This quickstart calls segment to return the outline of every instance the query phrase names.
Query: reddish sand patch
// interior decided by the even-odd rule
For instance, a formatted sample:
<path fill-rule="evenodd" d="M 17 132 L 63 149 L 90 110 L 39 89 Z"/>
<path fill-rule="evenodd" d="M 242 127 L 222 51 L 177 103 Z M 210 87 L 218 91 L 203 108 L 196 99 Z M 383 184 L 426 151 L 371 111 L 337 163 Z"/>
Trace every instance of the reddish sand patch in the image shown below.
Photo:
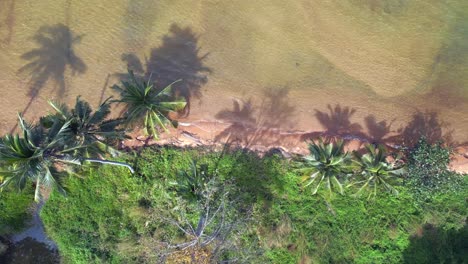
<path fill-rule="evenodd" d="M 307 141 L 320 136 L 327 136 L 324 132 L 318 131 L 283 131 L 276 129 L 272 129 L 256 128 L 241 124 L 217 122 L 199 121 L 198 122 L 186 123 L 181 122 L 177 129 L 171 129 L 170 133 L 162 134 L 160 139 L 156 140 L 148 140 L 139 132 L 135 132 L 131 135 L 132 139 L 124 141 L 123 144 L 128 147 L 140 147 L 146 145 L 170 145 L 180 147 L 208 146 L 214 149 L 221 149 L 227 143 L 235 147 L 247 148 L 262 154 L 272 149 L 276 149 L 286 156 L 293 154 L 303 155 L 308 154 Z M 449 168 L 460 173 L 468 173 L 468 146 L 458 146 L 455 151 Z M 345 137 L 346 145 L 345 147 L 347 151 L 357 151 L 362 149 L 368 140 L 349 137 Z M 388 145 L 389 149 L 396 147 Z"/>

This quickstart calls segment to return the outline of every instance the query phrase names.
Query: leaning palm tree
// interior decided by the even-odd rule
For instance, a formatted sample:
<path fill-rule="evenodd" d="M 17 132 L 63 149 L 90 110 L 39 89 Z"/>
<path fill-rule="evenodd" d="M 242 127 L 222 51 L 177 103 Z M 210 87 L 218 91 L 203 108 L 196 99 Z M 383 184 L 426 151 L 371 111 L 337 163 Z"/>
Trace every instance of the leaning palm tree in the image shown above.
<path fill-rule="evenodd" d="M 110 109 L 109 98 L 102 103 L 96 111 L 93 111 L 89 104 L 78 96 L 74 108 L 70 110 L 66 105 L 57 102 L 49 101 L 49 103 L 56 112 L 55 114 L 51 114 L 41 118 L 41 124 L 46 127 L 51 125 L 56 118 L 64 123 L 69 122 L 69 136 L 65 142 L 67 146 L 88 146 L 85 148 L 78 147 L 75 154 L 79 154 L 89 158 L 92 154 L 104 154 L 108 153 L 114 156 L 119 153 L 109 145 L 125 138 L 125 130 L 118 128 L 122 121 L 121 119 L 109 119 Z"/>
<path fill-rule="evenodd" d="M 19 114 L 19 126 L 23 133 L 23 137 L 9 134 L 3 137 L 0 141 L 0 162 L 1 174 L 4 175 L 4 180 L 0 187 L 1 190 L 10 185 L 14 185 L 20 190 L 24 189 L 29 180 L 34 181 L 36 186 L 35 195 L 35 201 L 39 202 L 41 195 L 41 187 L 51 188 L 56 187 L 60 193 L 65 193 L 60 183 L 62 171 L 67 171 L 71 172 L 75 166 L 81 166 L 84 161 L 124 166 L 129 168 L 132 173 L 133 169 L 128 165 L 124 163 L 110 161 L 98 159 L 86 158 L 76 155 L 77 148 L 87 148 L 85 144 L 79 145 L 67 146 L 65 143 L 69 137 L 71 120 L 64 123 L 58 119 L 51 119 L 52 123 L 47 128 L 41 125 L 27 124 Z"/>
<path fill-rule="evenodd" d="M 167 125 L 175 125 L 177 124 L 168 117 L 170 112 L 182 110 L 186 105 L 185 99 L 177 98 L 173 99 L 172 94 L 172 85 L 178 81 L 173 82 L 163 89 L 159 91 L 155 90 L 150 81 L 143 81 L 137 80 L 132 71 L 129 70 L 129 81 L 122 81 L 122 86 L 114 85 L 112 88 L 120 93 L 120 100 L 114 100 L 114 102 L 123 103 L 125 112 L 124 117 L 128 124 L 144 121 L 144 132 L 152 137 L 157 139 L 159 134 L 158 128 L 162 129 L 167 132 Z"/>
<path fill-rule="evenodd" d="M 360 186 L 356 194 L 359 196 L 365 190 L 369 191 L 368 199 L 377 195 L 378 191 L 383 189 L 397 196 L 398 192 L 392 185 L 396 183 L 399 176 L 405 173 L 405 168 L 394 163 L 390 163 L 386 161 L 387 154 L 384 146 L 380 145 L 376 148 L 374 145 L 370 144 L 366 146 L 368 153 L 362 155 L 356 152 L 355 153 L 356 159 L 355 163 L 359 166 L 361 172 L 359 176 L 361 179 L 347 186 L 350 187 L 355 185 Z"/>
<path fill-rule="evenodd" d="M 322 185 L 332 196 L 333 188 L 338 189 L 339 194 L 343 194 L 343 186 L 339 179 L 341 178 L 349 173 L 352 167 L 350 163 L 351 159 L 349 153 L 344 151 L 344 141 L 340 140 L 333 142 L 324 143 L 321 138 L 316 142 L 310 142 L 309 147 L 310 155 L 306 156 L 304 159 L 305 168 L 299 170 L 306 175 L 303 176 L 304 187 L 312 186 L 312 194 L 315 195 Z"/>

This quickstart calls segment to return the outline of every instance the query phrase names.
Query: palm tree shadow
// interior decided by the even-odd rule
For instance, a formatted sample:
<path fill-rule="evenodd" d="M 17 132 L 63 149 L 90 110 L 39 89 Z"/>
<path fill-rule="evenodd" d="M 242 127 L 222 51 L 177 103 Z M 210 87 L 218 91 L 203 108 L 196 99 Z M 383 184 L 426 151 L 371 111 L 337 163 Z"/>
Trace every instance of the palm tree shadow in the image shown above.
<path fill-rule="evenodd" d="M 144 80 L 146 74 L 142 63 L 138 56 L 133 53 L 125 53 L 121 55 L 121 61 L 125 63 L 127 69 L 132 71 L 133 72 L 135 77 L 138 79 Z M 130 76 L 127 71 L 124 73 L 115 73 L 114 76 L 115 76 L 122 81 L 128 81 L 130 80 Z"/>
<path fill-rule="evenodd" d="M 146 69 L 144 69 L 142 61 L 133 53 L 128 53 L 122 54 L 121 59 L 127 64 L 127 68 L 133 71 L 137 77 L 141 78 L 155 80 L 156 87 L 161 89 L 178 80 L 182 80 L 174 85 L 174 89 L 175 95 L 185 97 L 187 104 L 184 115 L 189 115 L 191 102 L 193 97 L 197 98 L 201 98 L 201 87 L 208 82 L 208 75 L 213 72 L 209 67 L 205 66 L 203 61 L 207 58 L 208 54 L 200 55 L 200 49 L 198 46 L 198 38 L 190 27 L 182 28 L 176 24 L 172 24 L 168 33 L 163 37 L 161 45 L 151 50 L 149 59 L 145 59 Z M 128 79 L 128 74 L 117 73 L 116 75 L 123 80 Z"/>
<path fill-rule="evenodd" d="M 186 114 L 188 116 L 190 109 L 191 97 L 201 98 L 201 87 L 208 82 L 207 74 L 211 74 L 212 70 L 203 64 L 203 60 L 205 60 L 209 54 L 199 55 L 200 49 L 198 46 L 198 36 L 188 27 L 182 28 L 175 24 L 172 24 L 168 34 L 162 38 L 162 46 L 152 49 L 146 66 L 147 70 L 146 75 L 152 74 L 155 78 L 160 86 L 164 87 L 177 80 L 183 80 L 174 86 L 176 93 L 181 96 L 185 97 L 187 101 Z"/>
<path fill-rule="evenodd" d="M 11 41 L 13 36 L 13 30 L 15 23 L 15 8 L 16 0 L 8 0 L 6 1 L 0 1 L 0 13 L 1 15 L 1 10 L 6 10 L 6 16 L 4 21 L 1 21 L 5 23 L 0 23 L 0 29 L 2 28 L 2 24 L 6 26 L 6 33 L 4 38 L 0 40 L 2 42 L 6 44 L 10 44 Z"/>
<path fill-rule="evenodd" d="M 30 62 L 18 69 L 18 73 L 27 73 L 30 77 L 28 95 L 34 99 L 49 80 L 54 80 L 56 89 L 58 87 L 57 95 L 61 96 L 66 92 L 65 77 L 67 66 L 71 69 L 71 74 L 83 74 L 87 68 L 84 62 L 75 53 L 73 49 L 73 45 L 77 44 L 82 40 L 82 35 L 77 36 L 66 26 L 62 24 L 57 24 L 52 26 L 42 26 L 38 31 L 33 38 L 39 47 L 23 54 L 21 58 Z"/>
<path fill-rule="evenodd" d="M 233 109 L 224 109 L 215 115 L 216 118 L 230 123 L 231 125 L 226 128 L 215 137 L 215 141 L 224 141 L 228 144 L 232 144 L 237 143 L 244 147 L 248 148 L 255 145 L 270 146 L 278 145 L 281 139 L 276 136 L 275 130 L 281 129 L 294 123 L 293 114 L 296 108 L 289 103 L 288 96 L 289 90 L 286 88 L 276 88 L 271 89 L 265 89 L 263 93 L 264 97 L 261 103 L 258 107 L 254 107 L 251 99 L 244 101 L 237 99 L 233 100 Z"/>
<path fill-rule="evenodd" d="M 342 137 L 345 136 L 351 136 L 364 138 L 366 136 L 361 132 L 362 128 L 360 124 L 351 122 L 351 117 L 356 113 L 356 109 L 348 107 L 342 107 L 338 104 L 334 107 L 330 106 L 332 105 L 327 105 L 329 112 L 323 112 L 315 109 L 315 115 L 319 122 L 325 129 L 324 134 L 328 137 L 332 138 L 338 136 Z"/>
<path fill-rule="evenodd" d="M 218 134 L 215 138 L 215 142 L 222 141 L 224 138 L 226 145 L 229 145 L 237 143 L 241 145 L 247 145 L 248 137 L 248 131 L 254 129 L 256 122 L 256 118 L 254 117 L 255 109 L 251 99 L 246 101 L 238 99 L 233 99 L 233 109 L 225 109 L 219 112 L 215 116 L 216 118 L 230 123 L 229 127 L 228 127 Z"/>
<path fill-rule="evenodd" d="M 404 127 L 401 127 L 398 131 L 399 135 L 389 138 L 390 142 L 408 147 L 412 147 L 418 142 L 421 137 L 423 137 L 431 144 L 441 141 L 445 142 L 448 145 L 453 145 L 457 143 L 453 141 L 452 135 L 454 131 L 449 129 L 449 124 L 445 122 L 439 120 L 438 113 L 431 111 L 424 112 L 418 111 L 413 114 L 411 121 Z"/>
<path fill-rule="evenodd" d="M 385 143 L 388 142 L 387 137 L 391 131 L 391 127 L 394 120 L 393 120 L 389 123 L 388 124 L 386 120 L 378 121 L 377 121 L 375 116 L 374 115 L 370 115 L 366 117 L 365 117 L 364 121 L 367 129 L 369 140 L 370 143 L 377 144 Z"/>

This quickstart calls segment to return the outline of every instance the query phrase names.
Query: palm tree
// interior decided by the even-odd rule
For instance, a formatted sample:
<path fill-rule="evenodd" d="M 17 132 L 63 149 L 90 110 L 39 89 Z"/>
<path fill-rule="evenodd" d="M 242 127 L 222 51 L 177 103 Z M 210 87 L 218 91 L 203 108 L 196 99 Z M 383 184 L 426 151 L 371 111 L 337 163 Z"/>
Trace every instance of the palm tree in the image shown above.
<path fill-rule="evenodd" d="M 172 85 L 178 81 L 172 83 L 160 91 L 156 91 L 150 82 L 140 81 L 136 79 L 132 71 L 129 70 L 130 81 L 122 81 L 122 86 L 114 85 L 112 88 L 120 93 L 120 99 L 113 102 L 124 103 L 125 107 L 124 109 L 125 113 L 124 117 L 127 123 L 132 124 L 136 122 L 144 121 L 144 132 L 157 139 L 159 134 L 158 127 L 167 132 L 168 131 L 166 125 L 168 124 L 177 125 L 167 116 L 170 112 L 182 110 L 186 105 L 186 100 L 177 98 L 173 101 L 172 94 Z"/>
<path fill-rule="evenodd" d="M 48 188 L 56 187 L 61 193 L 65 193 L 60 183 L 61 175 L 61 171 L 70 171 L 75 166 L 81 166 L 84 161 L 94 162 L 124 166 L 128 168 L 133 174 L 133 170 L 128 164 L 97 159 L 84 158 L 75 154 L 77 149 L 88 147 L 84 144 L 71 146 L 64 144 L 69 140 L 70 126 L 72 119 L 65 122 L 59 119 L 50 119 L 52 123 L 47 127 L 40 125 L 29 124 L 25 122 L 21 115 L 19 115 L 19 125 L 23 133 L 23 137 L 9 134 L 3 137 L 0 141 L 0 165 L 4 178 L 4 182 L 0 186 L 1 190 L 13 183 L 20 190 L 24 189 L 28 180 L 34 181 L 36 186 L 35 195 L 35 201 L 39 201 L 41 196 L 40 192 L 41 186 Z"/>
<path fill-rule="evenodd" d="M 352 167 L 350 163 L 351 158 L 348 152 L 344 152 L 344 140 L 339 140 L 332 142 L 324 143 L 321 137 L 316 144 L 316 142 L 310 142 L 309 147 L 310 155 L 305 157 L 305 168 L 300 170 L 306 175 L 303 178 L 303 182 L 307 182 L 304 187 L 311 186 L 313 187 L 312 194 L 315 195 L 323 184 L 325 185 L 325 189 L 329 191 L 329 195 L 331 195 L 334 188 L 338 189 L 339 193 L 343 195 L 343 187 L 340 178 L 348 174 Z"/>
<path fill-rule="evenodd" d="M 178 220 L 164 219 L 174 225 L 187 236 L 189 241 L 184 242 L 173 245 L 169 244 L 172 254 L 176 254 L 177 250 L 183 253 L 190 252 L 192 257 L 192 264 L 200 260 L 194 257 L 197 256 L 215 258 L 222 254 L 230 245 L 228 238 L 233 231 L 236 224 L 232 219 L 236 216 L 231 215 L 234 211 L 232 205 L 232 201 L 228 200 L 229 188 L 230 184 L 228 181 L 220 182 L 215 172 L 211 174 L 208 165 L 204 164 L 197 166 L 196 161 L 192 160 L 188 171 L 179 171 L 177 182 L 177 193 L 187 202 L 195 206 L 200 211 L 195 225 L 183 210 L 178 209 L 174 209 L 175 212 L 179 212 Z M 209 252 L 209 254 L 203 253 Z"/>
<path fill-rule="evenodd" d="M 366 146 L 368 153 L 362 155 L 356 152 L 355 153 L 356 159 L 355 163 L 360 167 L 361 172 L 360 174 L 361 180 L 355 182 L 347 186 L 348 187 L 356 185 L 361 185 L 356 194 L 356 195 L 360 195 L 366 188 L 369 192 L 368 199 L 373 196 L 375 197 L 382 187 L 385 190 L 397 196 L 398 192 L 392 185 L 405 171 L 404 167 L 396 165 L 395 163 L 390 163 L 386 161 L 387 154 L 384 146 L 380 145 L 376 148 L 374 145 L 370 144 Z"/>
<path fill-rule="evenodd" d="M 121 119 L 106 119 L 110 113 L 109 98 L 102 103 L 97 110 L 93 112 L 89 104 L 78 96 L 74 108 L 70 110 L 65 104 L 49 101 L 49 103 L 56 112 L 56 113 L 41 118 L 41 125 L 46 127 L 51 125 L 54 119 L 58 119 L 65 123 L 70 121 L 69 128 L 69 136 L 65 143 L 69 146 L 88 146 L 85 148 L 79 148 L 75 150 L 75 154 L 79 154 L 89 158 L 91 154 L 103 154 L 108 153 L 115 157 L 119 152 L 108 145 L 114 143 L 125 138 L 125 130 L 118 128 L 122 121 Z"/>

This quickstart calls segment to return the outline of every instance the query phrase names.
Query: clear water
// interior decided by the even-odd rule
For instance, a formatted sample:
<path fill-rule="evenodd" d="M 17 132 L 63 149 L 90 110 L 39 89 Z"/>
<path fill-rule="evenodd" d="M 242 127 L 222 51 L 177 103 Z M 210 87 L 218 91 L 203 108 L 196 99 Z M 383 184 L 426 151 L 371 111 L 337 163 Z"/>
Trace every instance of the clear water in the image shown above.
<path fill-rule="evenodd" d="M 11 131 L 15 123 L 16 112 L 23 111 L 27 117 L 35 118 L 46 112 L 46 99 L 58 98 L 71 103 L 78 94 L 96 104 L 113 93 L 108 87 L 116 82 L 129 65 L 141 75 L 157 80 L 160 86 L 177 79 L 183 79 L 178 88 L 182 94 L 190 97 L 191 105 L 189 120 L 216 120 L 216 114 L 233 109 L 233 99 L 249 102 L 258 109 L 271 90 L 285 89 L 288 93 L 280 99 L 294 106 L 288 122 L 280 125 L 284 130 L 322 130 L 328 128 L 318 118 L 318 112 L 329 112 L 327 105 L 345 107 L 356 110 L 348 119 L 360 125 L 362 133 L 372 133 L 367 120 L 373 120 L 373 124 L 391 124 L 387 131 L 395 133 L 403 131 L 410 122 L 418 121 L 418 113 L 423 115 L 423 124 L 418 127 L 437 126 L 446 134 L 450 132 L 453 139 L 459 142 L 468 141 L 468 73 L 468 2 L 464 0 L 441 1 L 437 0 L 290 0 L 245 0 L 231 1 L 209 0 L 123 0 L 81 1 L 65 0 L 35 1 L 1 0 L 0 5 L 0 105 L 0 133 Z M 434 115 L 437 122 L 429 122 Z"/>

